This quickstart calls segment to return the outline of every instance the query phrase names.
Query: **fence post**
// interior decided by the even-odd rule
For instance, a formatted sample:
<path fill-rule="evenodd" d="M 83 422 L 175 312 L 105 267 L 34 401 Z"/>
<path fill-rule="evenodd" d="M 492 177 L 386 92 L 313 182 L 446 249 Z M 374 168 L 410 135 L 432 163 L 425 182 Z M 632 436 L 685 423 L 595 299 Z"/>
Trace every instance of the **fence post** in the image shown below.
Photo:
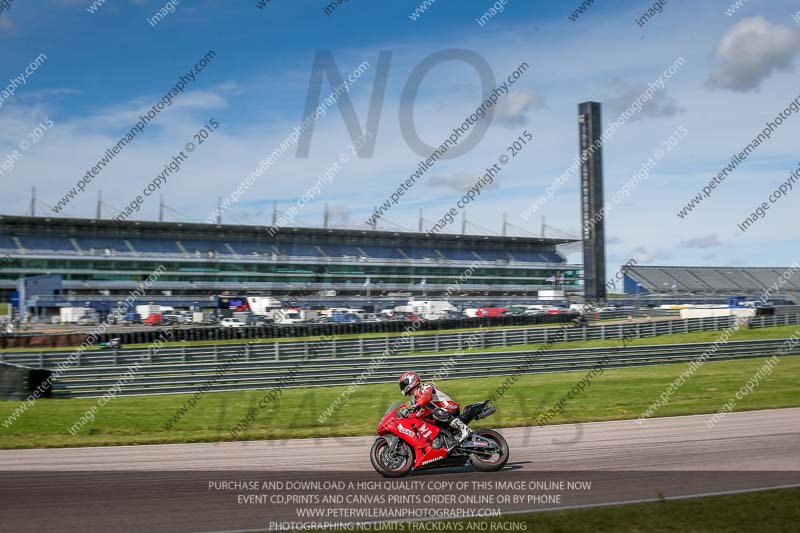
<path fill-rule="evenodd" d="M 507 330 L 503 329 L 502 332 L 503 347 L 507 347 L 508 346 L 507 341 Z M 482 347 L 485 347 L 485 340 L 484 338 Z"/>
<path fill-rule="evenodd" d="M 548 344 L 548 335 L 549 327 L 545 327 L 543 328 L 544 344 Z"/>
<path fill-rule="evenodd" d="M 218 362 L 218 345 L 214 344 L 213 347 L 213 359 L 215 363 Z"/>
<path fill-rule="evenodd" d="M 250 359 L 250 347 L 249 345 L 245 345 L 245 350 L 244 355 L 245 357 L 245 361 L 249 361 Z"/>
<path fill-rule="evenodd" d="M 528 339 L 528 330 L 529 329 L 525 328 L 523 330 L 523 344 L 525 345 L 529 344 Z"/>
<path fill-rule="evenodd" d="M 641 338 L 641 322 L 637 322 L 636 325 L 636 338 Z"/>
<path fill-rule="evenodd" d="M 119 365 L 118 350 L 114 349 L 113 352 L 113 361 L 115 365 Z"/>
<path fill-rule="evenodd" d="M 606 326 L 605 324 L 601 324 L 600 327 L 600 336 L 601 340 L 606 340 Z"/>
<path fill-rule="evenodd" d="M 280 343 L 278 341 L 274 341 L 274 360 L 278 361 L 279 360 L 279 356 L 280 346 L 279 348 Z"/>
<path fill-rule="evenodd" d="M 360 336 L 358 346 L 359 344 L 359 356 L 364 356 L 364 340 L 362 336 L 361 338 Z"/>
<path fill-rule="evenodd" d="M 668 325 L 669 323 L 668 330 L 671 335 L 674 331 L 674 322 L 673 320 L 669 320 L 668 323 Z"/>
<path fill-rule="evenodd" d="M 458 349 L 461 350 L 463 349 L 462 338 L 462 333 L 460 332 L 458 332 Z"/>
<path fill-rule="evenodd" d="M 584 326 L 582 329 L 583 334 L 582 337 L 584 342 L 587 341 L 588 335 L 588 327 Z"/>
<path fill-rule="evenodd" d="M 332 342 L 332 357 L 335 358 L 336 358 L 337 354 L 337 348 L 336 337 L 333 337 Z"/>

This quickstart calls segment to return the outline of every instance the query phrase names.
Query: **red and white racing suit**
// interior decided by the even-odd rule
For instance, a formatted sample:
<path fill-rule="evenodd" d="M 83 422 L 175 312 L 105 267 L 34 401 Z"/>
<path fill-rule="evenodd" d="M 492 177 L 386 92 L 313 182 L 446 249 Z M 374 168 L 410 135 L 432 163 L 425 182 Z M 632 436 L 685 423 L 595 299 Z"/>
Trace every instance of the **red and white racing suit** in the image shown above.
<path fill-rule="evenodd" d="M 427 383 L 418 387 L 413 393 L 414 402 L 411 407 L 417 409 L 426 407 L 430 404 L 435 408 L 441 408 L 445 410 L 449 416 L 447 421 L 436 419 L 436 423 L 448 426 L 457 430 L 460 434 L 456 436 L 457 444 L 463 442 L 471 434 L 469 427 L 458 418 L 460 406 L 432 383 Z"/>
<path fill-rule="evenodd" d="M 412 408 L 421 408 L 426 407 L 431 402 L 434 407 L 438 407 L 446 410 L 452 416 L 457 416 L 460 408 L 458 404 L 432 383 L 426 383 L 417 388 L 413 394 L 414 400 Z"/>

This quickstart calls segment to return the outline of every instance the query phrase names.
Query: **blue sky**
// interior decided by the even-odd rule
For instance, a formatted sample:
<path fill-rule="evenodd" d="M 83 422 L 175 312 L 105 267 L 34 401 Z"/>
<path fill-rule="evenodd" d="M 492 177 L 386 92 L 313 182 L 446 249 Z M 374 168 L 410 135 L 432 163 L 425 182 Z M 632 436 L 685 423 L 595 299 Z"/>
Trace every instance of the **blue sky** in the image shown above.
<path fill-rule="evenodd" d="M 441 161 L 391 210 L 380 227 L 416 229 L 419 208 L 432 224 L 525 129 L 535 138 L 467 210 L 468 220 L 498 233 L 503 212 L 512 223 L 538 234 L 542 215 L 551 227 L 578 236 L 580 211 L 574 175 L 530 220 L 519 216 L 573 160 L 577 151 L 576 105 L 588 99 L 604 103 L 604 120 L 612 120 L 679 57 L 686 62 L 642 110 L 623 125 L 605 148 L 606 198 L 610 198 L 678 127 L 689 133 L 607 217 L 609 271 L 633 257 L 645 264 L 783 266 L 798 260 L 797 193 L 782 199 L 745 234 L 735 226 L 797 167 L 800 117 L 792 116 L 689 216 L 681 220 L 675 213 L 800 92 L 796 67 L 800 44 L 800 25 L 791 17 L 800 7 L 793 2 L 749 2 L 729 17 L 730 0 L 697 3 L 672 1 L 642 29 L 635 22 L 648 3 L 600 0 L 573 22 L 568 17 L 580 2 L 531 2 L 512 0 L 482 28 L 475 21 L 495 2 L 436 0 L 416 21 L 409 18 L 419 1 L 373 2 L 350 0 L 326 16 L 323 1 L 273 0 L 260 10 L 255 2 L 183 1 L 153 28 L 147 21 L 167 2 L 110 0 L 89 14 L 87 0 L 15 1 L 0 17 L 0 90 L 42 52 L 48 58 L 0 108 L 0 162 L 47 116 L 55 124 L 2 175 L 1 213 L 25 214 L 33 184 L 42 202 L 53 206 L 118 138 L 209 49 L 218 54 L 193 83 L 66 208 L 72 216 L 94 217 L 97 190 L 103 190 L 106 218 L 123 208 L 212 117 L 221 125 L 163 188 L 171 220 L 202 221 L 302 120 L 315 51 L 331 50 L 344 77 L 365 60 L 371 66 L 349 93 L 362 127 L 366 120 L 380 50 L 393 52 L 373 157 L 350 160 L 319 198 L 303 206 L 296 220 L 303 225 L 321 225 L 323 205 L 328 202 L 334 226 L 357 227 L 415 169 L 420 158 L 405 142 L 399 127 L 400 97 L 410 72 L 429 55 L 448 48 L 469 49 L 486 59 L 499 82 L 524 61 L 532 66 L 500 103 L 489 130 L 476 147 L 462 157 Z M 287 210 L 351 142 L 338 107 L 316 122 L 308 159 L 297 159 L 292 149 L 264 174 L 223 217 L 224 222 L 269 224 L 273 200 Z M 431 145 L 439 144 L 481 101 L 480 83 L 472 67 L 451 61 L 434 68 L 421 85 L 413 115 L 419 135 Z M 158 207 L 153 199 L 132 218 L 156 219 Z M 50 212 L 40 203 L 37 214 Z"/>

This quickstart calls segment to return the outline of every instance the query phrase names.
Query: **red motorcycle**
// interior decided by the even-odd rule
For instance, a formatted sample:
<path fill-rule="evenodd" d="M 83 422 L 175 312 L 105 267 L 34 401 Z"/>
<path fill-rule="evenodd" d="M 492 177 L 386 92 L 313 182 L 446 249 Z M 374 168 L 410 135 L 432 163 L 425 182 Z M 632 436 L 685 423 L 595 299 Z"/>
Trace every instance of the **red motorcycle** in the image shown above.
<path fill-rule="evenodd" d="M 415 470 L 444 467 L 464 466 L 468 460 L 475 470 L 486 472 L 499 471 L 509 460 L 509 450 L 507 442 L 496 430 L 485 428 L 477 429 L 463 442 L 458 445 L 456 437 L 449 427 L 437 424 L 437 420 L 444 421 L 447 417 L 443 410 L 424 408 L 402 417 L 404 405 L 397 407 L 394 403 L 383 417 L 377 429 L 378 437 L 373 444 L 370 455 L 371 462 L 375 470 L 385 477 L 401 477 Z M 496 407 L 487 407 L 489 400 L 468 405 L 459 417 L 465 424 L 485 418 L 496 411 Z"/>

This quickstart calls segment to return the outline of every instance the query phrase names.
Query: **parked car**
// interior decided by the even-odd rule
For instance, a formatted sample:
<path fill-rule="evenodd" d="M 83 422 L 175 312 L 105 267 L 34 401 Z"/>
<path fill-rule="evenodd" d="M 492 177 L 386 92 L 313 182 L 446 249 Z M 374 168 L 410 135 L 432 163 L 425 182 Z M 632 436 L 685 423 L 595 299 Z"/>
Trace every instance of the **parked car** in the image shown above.
<path fill-rule="evenodd" d="M 176 325 L 182 322 L 179 316 L 174 314 L 162 314 L 162 325 Z"/>
<path fill-rule="evenodd" d="M 349 313 L 333 313 L 331 316 L 331 321 L 335 323 L 351 323 L 360 322 L 361 320 L 356 314 L 347 312 Z"/>
<path fill-rule="evenodd" d="M 543 309 L 537 308 L 529 308 L 524 311 L 523 316 L 533 316 L 546 315 L 547 311 Z"/>
<path fill-rule="evenodd" d="M 267 326 L 275 324 L 273 319 L 257 315 L 251 315 L 246 318 L 245 323 L 248 327 L 252 327 Z"/>
<path fill-rule="evenodd" d="M 123 325 L 141 324 L 142 320 L 139 314 L 135 312 L 131 311 L 124 316 L 121 321 Z"/>
<path fill-rule="evenodd" d="M 225 318 L 220 321 L 220 327 L 227 328 L 231 327 L 232 328 L 238 328 L 245 327 L 245 322 L 240 319 L 236 318 Z"/>
<path fill-rule="evenodd" d="M 156 326 L 162 324 L 162 315 L 158 313 L 151 313 L 143 322 L 144 325 L 152 326 Z"/>
<path fill-rule="evenodd" d="M 393 321 L 409 321 L 414 322 L 421 321 L 421 318 L 411 312 L 398 312 L 396 311 L 390 320 Z"/>
<path fill-rule="evenodd" d="M 494 317 L 505 316 L 507 312 L 507 308 L 493 307 L 485 307 L 483 308 L 478 308 L 475 316 L 480 317 Z"/>
<path fill-rule="evenodd" d="M 373 313 L 365 313 L 361 321 L 364 322 L 383 322 L 385 319 Z"/>

